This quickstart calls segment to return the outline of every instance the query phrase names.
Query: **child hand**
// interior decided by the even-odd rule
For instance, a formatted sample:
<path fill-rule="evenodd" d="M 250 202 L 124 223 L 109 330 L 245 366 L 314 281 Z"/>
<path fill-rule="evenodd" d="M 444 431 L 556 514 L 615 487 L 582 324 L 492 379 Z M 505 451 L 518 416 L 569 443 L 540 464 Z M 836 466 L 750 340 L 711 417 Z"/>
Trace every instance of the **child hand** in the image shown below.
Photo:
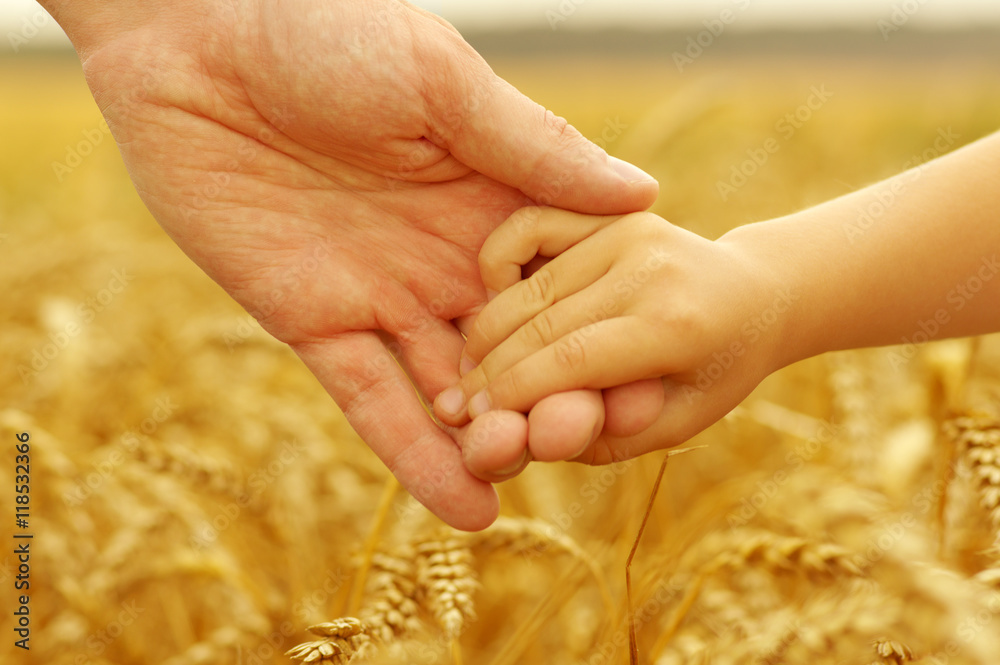
<path fill-rule="evenodd" d="M 599 457 L 612 457 L 619 443 L 635 455 L 634 445 L 651 449 L 684 441 L 729 411 L 775 367 L 782 320 L 765 325 L 760 315 L 771 308 L 787 311 L 794 297 L 781 291 L 772 272 L 737 245 L 724 239 L 712 242 L 677 227 L 650 213 L 594 217 L 551 208 L 525 208 L 515 213 L 488 238 L 479 256 L 485 287 L 499 293 L 478 316 L 469 335 L 463 359 L 462 405 L 458 411 L 443 408 L 449 401 L 439 396 L 434 409 L 443 422 L 457 426 L 490 410 L 527 411 L 546 396 L 570 390 L 607 388 L 639 380 L 662 377 L 665 403 L 658 422 L 647 435 L 623 440 L 605 436 L 594 443 L 604 449 Z M 523 281 L 520 268 L 537 257 L 556 257 Z M 530 451 L 538 459 L 552 459 L 545 451 Z"/>

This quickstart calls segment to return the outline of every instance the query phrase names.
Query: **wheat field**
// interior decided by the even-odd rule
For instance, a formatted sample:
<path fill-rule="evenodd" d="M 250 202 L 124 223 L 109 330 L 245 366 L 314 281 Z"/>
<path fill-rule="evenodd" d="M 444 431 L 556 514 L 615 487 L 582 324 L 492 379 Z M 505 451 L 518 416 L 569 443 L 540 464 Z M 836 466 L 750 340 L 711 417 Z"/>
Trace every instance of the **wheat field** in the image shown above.
<path fill-rule="evenodd" d="M 839 353 L 802 362 L 770 377 L 739 409 L 689 443 L 702 447 L 670 459 L 631 567 L 631 613 L 624 569 L 665 453 L 603 468 L 538 464 L 500 487 L 503 516 L 496 526 L 476 535 L 451 531 L 401 491 L 292 352 L 268 336 L 169 241 L 142 206 L 71 57 L 0 58 L 0 219 L 3 382 L 0 386 L 4 478 L 14 478 L 13 434 L 30 431 L 32 446 L 31 652 L 13 647 L 15 616 L 0 617 L 0 661 L 61 665 L 340 662 L 512 665 L 629 663 L 629 615 L 635 630 L 638 662 L 652 664 L 994 664 L 1000 661 L 1000 420 L 1000 339 L 992 337 Z M 655 213 L 713 238 L 734 226 L 787 213 L 854 189 L 997 130 L 1000 107 L 997 66 L 972 59 L 867 62 L 862 59 L 718 58 L 696 63 L 681 75 L 669 60 L 611 56 L 524 58 L 490 58 L 499 74 L 662 182 Z M 14 607 L 17 561 L 5 544 L 1 572 L 4 607 Z M 734 172 L 769 138 L 781 148 L 741 180 Z M 3 535 L 12 530 L 11 489 L 3 488 Z M 825 100 L 807 106 L 818 89 Z"/>

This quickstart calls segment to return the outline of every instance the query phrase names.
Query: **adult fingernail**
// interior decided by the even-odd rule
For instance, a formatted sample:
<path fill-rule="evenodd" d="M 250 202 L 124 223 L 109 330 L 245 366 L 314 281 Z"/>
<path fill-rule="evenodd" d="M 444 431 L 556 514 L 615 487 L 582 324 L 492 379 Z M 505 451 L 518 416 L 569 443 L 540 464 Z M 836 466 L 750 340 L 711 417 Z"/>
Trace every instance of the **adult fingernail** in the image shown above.
<path fill-rule="evenodd" d="M 527 448 L 515 464 L 504 469 L 495 471 L 494 474 L 498 476 L 505 476 L 513 474 L 520 470 L 528 461 L 530 452 Z"/>
<path fill-rule="evenodd" d="M 443 391 L 438 397 L 436 401 L 438 407 L 443 413 L 454 416 L 460 414 L 465 406 L 465 398 L 464 393 L 461 388 L 454 386 Z"/>
<path fill-rule="evenodd" d="M 613 170 L 625 180 L 631 184 L 655 182 L 655 178 L 636 166 L 615 157 L 610 157 L 610 164 Z"/>
<path fill-rule="evenodd" d="M 490 411 L 490 402 L 486 390 L 482 390 L 473 396 L 469 402 L 469 407 L 470 417 L 474 419 L 476 417 Z"/>
<path fill-rule="evenodd" d="M 460 362 L 460 374 L 463 376 L 477 367 L 477 364 L 467 357 L 468 356 L 463 355 Z"/>

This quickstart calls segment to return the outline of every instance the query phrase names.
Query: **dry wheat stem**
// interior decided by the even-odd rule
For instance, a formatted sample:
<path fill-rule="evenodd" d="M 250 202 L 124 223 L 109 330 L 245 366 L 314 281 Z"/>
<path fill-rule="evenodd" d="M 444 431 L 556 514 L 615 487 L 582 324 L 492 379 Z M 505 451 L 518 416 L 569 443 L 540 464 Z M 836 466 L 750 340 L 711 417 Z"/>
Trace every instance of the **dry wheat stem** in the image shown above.
<path fill-rule="evenodd" d="M 390 474 L 386 481 L 363 549 L 361 564 L 356 575 L 348 608 L 348 615 L 354 615 L 359 612 L 373 555 L 376 549 L 390 508 L 399 488 L 399 482 Z"/>
<path fill-rule="evenodd" d="M 632 602 L 631 581 L 631 565 L 633 560 L 660 487 L 670 455 L 665 455 L 658 472 L 651 491 L 646 510 L 641 522 L 631 549 L 626 561 L 625 570 L 628 621 L 630 661 L 632 665 L 639 665 L 638 650 L 636 639 L 634 614 Z"/>

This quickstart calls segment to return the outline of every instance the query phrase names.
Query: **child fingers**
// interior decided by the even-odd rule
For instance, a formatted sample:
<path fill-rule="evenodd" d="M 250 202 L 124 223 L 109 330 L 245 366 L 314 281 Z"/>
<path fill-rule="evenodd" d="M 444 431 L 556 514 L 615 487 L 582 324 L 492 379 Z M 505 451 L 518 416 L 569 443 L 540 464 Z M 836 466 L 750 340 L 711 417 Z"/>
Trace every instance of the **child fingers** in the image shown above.
<path fill-rule="evenodd" d="M 480 312 L 472 326 L 463 355 L 473 363 L 479 363 L 492 350 L 532 319 L 596 282 L 607 272 L 612 258 L 608 252 L 599 251 L 595 244 L 595 251 L 581 257 L 572 252 L 561 255 L 536 271 L 529 277 L 519 281 L 500 293 Z"/>
<path fill-rule="evenodd" d="M 618 314 L 620 306 L 604 297 L 603 280 L 598 280 L 591 288 L 587 288 L 559 301 L 529 319 L 506 336 L 479 361 L 472 361 L 467 345 L 476 341 L 475 335 L 469 338 L 462 362 L 472 363 L 462 377 L 460 384 L 464 395 L 469 397 L 486 387 L 489 381 L 518 362 L 567 336 L 578 331 L 587 334 L 592 324 Z"/>
<path fill-rule="evenodd" d="M 434 412 L 441 421 L 450 426 L 459 427 L 469 421 L 468 399 L 486 387 L 490 380 L 526 358 L 598 319 L 591 315 L 600 302 L 601 289 L 586 289 L 554 304 L 551 308 L 541 312 L 500 342 L 482 361 L 477 363 L 470 361 L 467 350 L 462 356 L 463 376 L 458 384 L 438 394 L 434 401 Z M 469 343 L 473 343 L 480 333 L 473 332 L 469 338 Z M 504 307 L 502 299 L 497 305 Z"/>
<path fill-rule="evenodd" d="M 620 219 L 622 215 L 606 216 L 586 215 L 556 208 L 538 207 L 525 207 L 515 212 L 487 237 L 479 255 L 479 264 L 483 282 L 488 290 L 499 293 L 521 280 L 521 267 L 537 255 L 556 256 L 597 231 Z"/>
<path fill-rule="evenodd" d="M 603 388 L 666 374 L 666 370 L 651 362 L 652 353 L 659 345 L 656 333 L 642 321 L 634 317 L 620 317 L 599 322 L 573 332 L 520 361 L 491 379 L 487 388 L 471 396 L 468 403 L 469 417 L 474 417 L 492 409 L 506 409 L 525 412 L 542 398 L 554 393 L 583 388 Z"/>

